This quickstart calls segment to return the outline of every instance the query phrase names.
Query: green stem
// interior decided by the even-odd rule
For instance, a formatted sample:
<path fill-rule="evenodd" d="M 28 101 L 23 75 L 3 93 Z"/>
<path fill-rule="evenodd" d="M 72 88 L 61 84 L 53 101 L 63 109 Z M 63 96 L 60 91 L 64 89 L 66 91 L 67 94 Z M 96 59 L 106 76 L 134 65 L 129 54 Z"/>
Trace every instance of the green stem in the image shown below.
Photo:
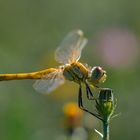
<path fill-rule="evenodd" d="M 108 119 L 105 119 L 103 122 L 103 140 L 109 140 L 109 123 Z"/>

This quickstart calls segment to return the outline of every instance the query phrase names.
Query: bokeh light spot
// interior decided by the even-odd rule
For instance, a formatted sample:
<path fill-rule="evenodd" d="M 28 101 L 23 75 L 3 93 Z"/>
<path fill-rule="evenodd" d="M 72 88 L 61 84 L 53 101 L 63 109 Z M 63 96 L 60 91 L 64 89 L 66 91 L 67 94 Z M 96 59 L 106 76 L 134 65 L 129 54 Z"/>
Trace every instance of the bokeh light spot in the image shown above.
<path fill-rule="evenodd" d="M 107 64 L 112 67 L 118 67 L 116 68 L 123 67 L 128 67 L 136 63 L 136 61 L 138 58 L 138 53 L 139 51 L 138 46 L 139 44 L 137 38 L 135 34 L 125 29 L 116 28 L 112 28 L 99 33 L 97 40 L 97 44 L 98 51 L 100 55 L 102 60 Z"/>

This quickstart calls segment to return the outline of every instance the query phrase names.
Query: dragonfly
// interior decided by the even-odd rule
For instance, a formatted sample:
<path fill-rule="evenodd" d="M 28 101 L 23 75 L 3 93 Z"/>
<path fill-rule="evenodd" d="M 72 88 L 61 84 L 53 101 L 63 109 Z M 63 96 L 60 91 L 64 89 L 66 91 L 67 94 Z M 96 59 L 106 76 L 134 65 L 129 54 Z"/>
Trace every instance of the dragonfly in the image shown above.
<path fill-rule="evenodd" d="M 94 87 L 98 88 L 98 85 L 102 83 L 106 80 L 107 75 L 105 70 L 98 66 L 96 66 L 92 68 L 83 64 L 84 63 L 79 62 L 83 48 L 86 46 L 88 40 L 84 36 L 84 35 L 83 31 L 79 30 L 75 30 L 68 33 L 56 50 L 55 55 L 55 60 L 61 64 L 59 67 L 55 68 L 49 68 L 47 69 L 34 72 L 27 73 L 7 74 L 0 74 L 0 81 L 14 80 L 33 79 L 37 79 L 33 86 L 36 91 L 47 94 L 50 93 L 65 82 L 65 80 L 73 81 L 79 85 L 79 88 L 78 103 L 80 107 L 82 104 L 82 85 L 85 85 L 86 88 L 87 98 L 90 99 L 93 97 L 93 93 L 92 93 L 90 85 Z"/>

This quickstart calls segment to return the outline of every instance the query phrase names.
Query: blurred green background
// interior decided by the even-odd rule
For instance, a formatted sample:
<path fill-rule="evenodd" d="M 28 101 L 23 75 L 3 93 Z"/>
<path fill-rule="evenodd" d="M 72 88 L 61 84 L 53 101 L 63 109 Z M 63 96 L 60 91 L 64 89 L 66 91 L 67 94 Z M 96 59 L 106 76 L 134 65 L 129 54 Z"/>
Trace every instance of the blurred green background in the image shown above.
<path fill-rule="evenodd" d="M 67 33 L 75 29 L 82 29 L 89 41 L 82 53 L 81 62 L 86 63 L 92 66 L 99 65 L 106 69 L 108 76 L 108 78 L 103 87 L 109 87 L 113 89 L 118 104 L 116 113 L 120 113 L 122 114 L 111 122 L 111 140 L 133 140 L 139 140 L 140 112 L 139 106 L 140 104 L 139 81 L 140 63 L 139 51 L 140 21 L 140 1 L 135 0 L 131 1 L 127 0 L 118 0 L 114 1 L 110 0 L 61 0 L 57 1 L 51 0 L 11 0 L 0 0 L 0 73 L 7 73 L 30 72 L 46 68 L 59 66 L 58 64 L 54 59 L 54 52 Z M 66 84 L 59 88 L 51 95 L 47 96 L 39 94 L 32 88 L 33 80 L 24 80 L 22 81 L 18 81 L 0 82 L 0 140 L 7 140 L 58 140 L 59 136 L 63 133 L 63 118 L 62 107 L 66 102 L 73 101 L 77 101 L 78 85 L 67 81 Z M 95 127 L 94 122 L 90 122 L 93 124 L 93 130 Z"/>

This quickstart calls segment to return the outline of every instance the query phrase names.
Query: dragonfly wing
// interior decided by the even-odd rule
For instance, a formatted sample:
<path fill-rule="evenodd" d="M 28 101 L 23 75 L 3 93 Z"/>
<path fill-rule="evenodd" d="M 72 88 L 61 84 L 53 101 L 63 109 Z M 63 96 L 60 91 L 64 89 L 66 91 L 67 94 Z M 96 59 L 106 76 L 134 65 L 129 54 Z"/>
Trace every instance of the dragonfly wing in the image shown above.
<path fill-rule="evenodd" d="M 33 86 L 35 90 L 39 92 L 44 94 L 48 94 L 52 92 L 54 90 L 59 86 L 63 84 L 64 82 L 64 78 L 62 70 L 57 70 L 51 73 L 46 76 L 45 76 L 41 79 L 36 81 Z"/>
<path fill-rule="evenodd" d="M 71 32 L 64 38 L 64 39 L 57 49 L 55 53 L 55 57 L 58 62 L 65 64 L 71 63 L 75 61 L 78 61 L 80 58 L 82 50 L 85 46 L 87 42 L 87 40 L 84 36 L 82 31 L 80 30 L 76 30 Z"/>

